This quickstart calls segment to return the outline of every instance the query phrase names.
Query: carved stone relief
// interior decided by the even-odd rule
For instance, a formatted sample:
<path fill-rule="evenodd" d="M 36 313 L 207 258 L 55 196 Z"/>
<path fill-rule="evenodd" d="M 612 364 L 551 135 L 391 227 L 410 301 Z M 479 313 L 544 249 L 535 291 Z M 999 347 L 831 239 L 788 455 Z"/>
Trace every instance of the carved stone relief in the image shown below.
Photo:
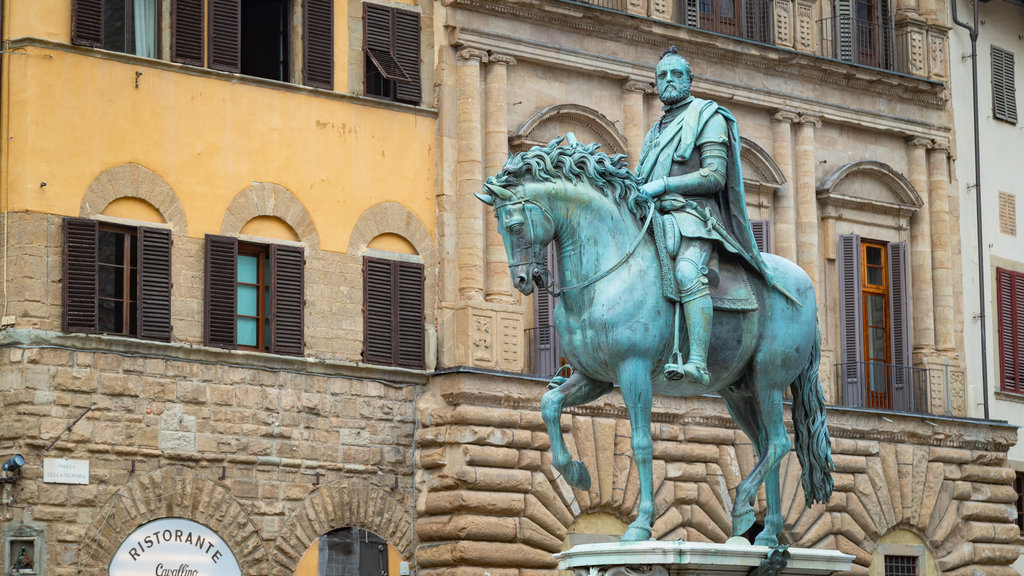
<path fill-rule="evenodd" d="M 925 48 L 925 35 L 923 30 L 917 30 L 911 29 L 908 34 L 909 40 L 910 68 L 909 73 L 919 76 L 924 76 L 926 73 Z"/>
<path fill-rule="evenodd" d="M 934 79 L 945 79 L 947 76 L 947 45 L 945 33 L 935 30 L 929 32 L 928 60 L 929 76 Z"/>
<path fill-rule="evenodd" d="M 521 316 L 501 314 L 499 318 L 500 342 L 500 352 L 498 362 L 498 368 L 503 370 L 516 371 L 522 369 L 522 352 L 523 345 L 522 341 L 523 329 L 522 325 L 523 321 Z"/>
<path fill-rule="evenodd" d="M 473 343 L 472 354 L 473 360 L 481 363 L 490 364 L 494 362 L 493 355 L 492 341 L 493 327 L 493 318 L 485 315 L 475 314 L 472 316 L 471 329 L 471 342 Z"/>
<path fill-rule="evenodd" d="M 793 9 L 792 0 L 776 0 L 775 7 L 776 41 L 778 45 L 790 47 L 793 45 L 792 32 L 791 26 Z"/>
<path fill-rule="evenodd" d="M 813 41 L 813 3 L 809 3 L 803 0 L 798 0 L 798 44 L 797 49 L 806 52 L 815 52 Z"/>

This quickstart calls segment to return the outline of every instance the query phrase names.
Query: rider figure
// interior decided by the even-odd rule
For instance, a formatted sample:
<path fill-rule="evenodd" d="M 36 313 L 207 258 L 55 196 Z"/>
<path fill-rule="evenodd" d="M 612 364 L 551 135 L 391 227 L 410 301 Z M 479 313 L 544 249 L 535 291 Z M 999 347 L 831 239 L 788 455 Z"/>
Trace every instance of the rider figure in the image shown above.
<path fill-rule="evenodd" d="M 665 377 L 674 380 L 683 379 L 704 387 L 710 383 L 707 359 L 713 310 L 710 293 L 708 265 L 717 250 L 723 248 L 735 254 L 772 283 L 754 240 L 746 212 L 739 158 L 740 143 L 735 120 L 729 112 L 712 101 L 691 96 L 692 73 L 690 65 L 673 46 L 664 52 L 656 68 L 657 91 L 663 104 L 664 115 L 649 131 L 643 143 L 637 174 L 643 183 L 642 193 L 655 202 L 656 211 L 665 215 L 666 244 L 675 256 L 674 274 L 679 302 L 682 306 L 690 345 L 688 361 L 680 366 L 675 354 L 665 368 Z"/>

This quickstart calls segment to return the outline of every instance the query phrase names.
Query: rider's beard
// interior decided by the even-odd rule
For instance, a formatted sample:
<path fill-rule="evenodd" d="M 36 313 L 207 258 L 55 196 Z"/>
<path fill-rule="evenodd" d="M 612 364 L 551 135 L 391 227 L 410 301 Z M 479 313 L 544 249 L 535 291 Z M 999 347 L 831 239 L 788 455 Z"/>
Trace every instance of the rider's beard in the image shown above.
<path fill-rule="evenodd" d="M 684 100 L 689 96 L 689 92 L 685 87 L 667 86 L 659 95 L 662 102 L 666 105 L 670 105 L 675 104 Z"/>

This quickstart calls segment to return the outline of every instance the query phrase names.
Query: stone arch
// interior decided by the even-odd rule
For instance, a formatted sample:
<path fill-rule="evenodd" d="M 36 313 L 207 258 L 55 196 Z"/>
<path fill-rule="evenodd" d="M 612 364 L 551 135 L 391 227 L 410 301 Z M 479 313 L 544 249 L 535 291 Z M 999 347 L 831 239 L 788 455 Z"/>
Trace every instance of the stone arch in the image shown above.
<path fill-rule="evenodd" d="M 817 188 L 817 196 L 827 203 L 837 204 L 870 212 L 879 212 L 886 213 L 895 211 L 912 212 L 923 206 L 923 201 L 907 178 L 887 164 L 876 161 L 858 161 L 841 166 L 820 182 Z"/>
<path fill-rule="evenodd" d="M 411 504 L 404 504 L 391 496 L 389 491 L 360 480 L 348 479 L 327 484 L 310 493 L 302 503 L 298 504 L 284 522 L 272 551 L 271 575 L 290 576 L 309 545 L 322 534 L 341 527 L 354 526 L 374 532 L 394 546 L 405 559 L 412 559 L 412 517 L 410 512 Z"/>
<path fill-rule="evenodd" d="M 110 562 L 124 539 L 140 526 L 153 520 L 168 517 L 186 518 L 205 525 L 217 533 L 230 547 L 244 574 L 265 574 L 267 554 L 259 531 L 246 510 L 223 485 L 200 474 L 194 469 L 181 466 L 169 466 L 150 473 L 135 474 L 96 512 L 79 548 L 77 566 L 83 569 L 85 574 L 105 575 Z"/>
<path fill-rule="evenodd" d="M 509 144 L 512 149 L 525 149 L 535 145 L 546 145 L 549 141 L 570 131 L 575 132 L 579 141 L 585 143 L 596 141 L 602 145 L 602 151 L 610 155 L 627 153 L 626 138 L 606 116 L 591 108 L 576 104 L 560 104 L 547 107 L 537 112 L 518 129 L 510 135 Z"/>
<path fill-rule="evenodd" d="M 763 148 L 753 141 L 745 137 L 741 137 L 741 160 L 744 178 L 746 185 L 753 184 L 761 188 L 775 191 L 784 188 L 786 181 L 784 174 L 771 155 Z"/>
<path fill-rule="evenodd" d="M 127 163 L 104 170 L 90 184 L 81 202 L 79 215 L 84 218 L 93 218 L 101 214 L 109 204 L 120 198 L 133 197 L 146 201 L 158 210 L 165 221 L 172 226 L 175 233 L 184 235 L 188 232 L 185 212 L 175 192 L 165 180 L 154 172 L 138 164 Z"/>
<path fill-rule="evenodd" d="M 295 232 L 299 238 L 310 250 L 319 249 L 320 242 L 317 228 L 308 210 L 296 196 L 284 187 L 274 183 L 264 182 L 256 182 L 237 194 L 232 200 L 222 220 L 220 232 L 225 235 L 237 236 L 248 221 L 259 216 L 274 216 L 287 223 Z"/>

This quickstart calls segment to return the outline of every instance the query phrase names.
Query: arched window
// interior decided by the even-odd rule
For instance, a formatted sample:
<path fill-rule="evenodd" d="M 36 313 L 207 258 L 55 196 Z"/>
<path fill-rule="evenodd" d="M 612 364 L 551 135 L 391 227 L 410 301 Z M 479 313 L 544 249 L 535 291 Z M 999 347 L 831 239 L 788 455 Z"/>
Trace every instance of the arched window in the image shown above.
<path fill-rule="evenodd" d="M 294 572 L 294 576 L 399 576 L 403 571 L 403 562 L 395 547 L 373 532 L 356 527 L 343 527 L 323 534 L 309 546 Z"/>

